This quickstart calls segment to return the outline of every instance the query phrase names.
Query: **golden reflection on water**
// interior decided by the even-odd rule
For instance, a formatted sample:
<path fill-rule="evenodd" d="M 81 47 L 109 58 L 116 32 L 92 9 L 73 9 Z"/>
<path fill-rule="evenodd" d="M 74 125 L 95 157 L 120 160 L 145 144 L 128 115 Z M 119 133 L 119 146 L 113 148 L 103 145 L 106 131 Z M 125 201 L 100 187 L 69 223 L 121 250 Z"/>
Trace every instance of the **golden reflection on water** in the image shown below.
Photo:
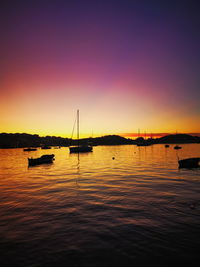
<path fill-rule="evenodd" d="M 115 146 L 98 146 L 93 148 L 93 152 L 78 155 L 69 153 L 68 148 L 24 152 L 23 149 L 0 149 L 0 214 L 1 218 L 0 227 L 0 247 L 6 256 L 5 261 L 11 258 L 18 259 L 18 254 L 22 253 L 23 261 L 18 260 L 19 266 L 37 266 L 43 262 L 48 266 L 47 261 L 56 253 L 69 259 L 68 251 L 75 251 L 76 259 L 81 255 L 93 255 L 100 250 L 111 248 L 114 254 L 129 257 L 133 255 L 141 258 L 148 253 L 156 254 L 157 249 L 165 250 L 163 255 L 167 255 L 171 248 L 178 253 L 183 247 L 187 256 L 189 252 L 187 244 L 197 247 L 198 240 L 187 235 L 188 229 L 191 234 L 191 227 L 194 231 L 199 223 L 200 204 L 199 200 L 200 188 L 199 169 L 193 170 L 178 170 L 177 158 L 194 157 L 199 157 L 200 144 L 182 145 L 181 151 L 175 151 L 172 146 L 166 148 L 162 145 L 155 145 L 147 147 L 138 147 L 133 145 Z M 53 164 L 40 165 L 28 168 L 28 157 L 38 157 L 44 154 L 51 154 L 55 154 L 55 160 Z M 182 237 L 175 238 L 181 243 L 174 246 L 168 236 L 176 229 L 183 229 Z M 44 257 L 41 247 L 47 252 Z M 13 245 L 11 251 L 6 247 Z M 196 237 L 199 233 L 193 232 Z M 97 263 L 95 258 L 93 266 Z M 92 253 L 87 252 L 92 248 Z M 27 255 L 32 255 L 31 260 Z M 72 255 L 72 264 L 74 259 Z"/>
<path fill-rule="evenodd" d="M 69 154 L 68 148 L 55 149 L 51 149 L 52 152 L 41 150 L 30 152 L 25 152 L 21 149 L 0 150 L 1 158 L 1 173 L 4 183 L 11 183 L 12 188 L 20 184 L 28 186 L 32 185 L 32 190 L 40 184 L 55 181 L 56 185 L 59 181 L 59 187 L 66 187 L 82 186 L 83 191 L 85 187 L 89 190 L 95 186 L 102 187 L 109 189 L 121 187 L 121 190 L 127 187 L 130 181 L 126 181 L 127 177 L 131 178 L 135 177 L 135 184 L 141 183 L 145 184 L 145 182 L 151 180 L 167 176 L 171 179 L 181 178 L 184 173 L 179 171 L 177 167 L 177 155 L 181 158 L 199 156 L 199 145 L 195 144 L 183 145 L 182 150 L 178 151 L 174 150 L 172 145 L 170 148 L 165 148 L 164 145 L 156 145 L 148 147 L 124 146 L 104 146 L 94 147 L 94 152 L 81 154 Z M 27 157 L 37 157 L 47 153 L 55 153 L 55 160 L 53 164 L 41 165 L 28 168 Z M 53 182 L 50 186 L 54 187 Z M 109 182 L 109 187 L 107 186 Z"/>
<path fill-rule="evenodd" d="M 37 178 L 34 176 L 40 175 L 49 179 L 52 177 L 60 177 L 60 179 L 75 176 L 73 175 L 80 176 L 89 177 L 94 174 L 94 177 L 105 177 L 107 173 L 110 176 L 122 176 L 128 174 L 140 175 L 144 173 L 147 176 L 156 175 L 156 169 L 159 173 L 163 171 L 165 172 L 171 170 L 178 173 L 177 164 L 178 156 L 179 158 L 194 157 L 198 157 L 200 152 L 200 144 L 183 144 L 181 150 L 177 151 L 173 149 L 173 145 L 169 148 L 165 148 L 164 145 L 155 145 L 147 147 L 139 147 L 131 145 L 117 146 L 98 146 L 93 148 L 94 152 L 90 153 L 74 154 L 69 154 L 68 148 L 52 149 L 47 151 L 39 149 L 37 151 L 25 152 L 21 149 L 0 149 L 1 162 L 0 169 L 0 175 L 14 179 L 15 181 L 22 178 Z M 55 154 L 55 161 L 53 164 L 41 165 L 28 168 L 27 157 L 39 157 L 44 154 L 49 154 L 51 153 Z"/>
<path fill-rule="evenodd" d="M 65 194 L 72 196 L 79 194 L 84 194 L 94 203 L 102 203 L 109 199 L 114 201 L 127 198 L 130 193 L 137 192 L 139 198 L 143 198 L 143 194 L 149 197 L 153 195 L 173 195 L 174 193 L 166 191 L 157 187 L 165 185 L 169 187 L 173 182 L 177 183 L 177 179 L 196 179 L 199 174 L 198 170 L 178 170 L 177 158 L 194 157 L 199 156 L 199 144 L 185 144 L 180 151 L 173 150 L 173 146 L 166 148 L 162 145 L 155 145 L 147 147 L 139 147 L 131 145 L 117 146 L 97 146 L 92 153 L 74 154 L 70 154 L 68 148 L 54 149 L 46 151 L 38 149 L 38 151 L 24 152 L 23 149 L 0 149 L 1 160 L 0 178 L 1 190 L 7 199 L 11 197 L 14 202 L 18 199 L 18 204 L 21 205 L 19 201 L 27 201 L 30 197 L 42 200 L 43 199 L 54 201 L 58 201 Z M 37 157 L 47 153 L 55 153 L 55 163 L 32 167 L 28 167 L 27 157 Z"/>

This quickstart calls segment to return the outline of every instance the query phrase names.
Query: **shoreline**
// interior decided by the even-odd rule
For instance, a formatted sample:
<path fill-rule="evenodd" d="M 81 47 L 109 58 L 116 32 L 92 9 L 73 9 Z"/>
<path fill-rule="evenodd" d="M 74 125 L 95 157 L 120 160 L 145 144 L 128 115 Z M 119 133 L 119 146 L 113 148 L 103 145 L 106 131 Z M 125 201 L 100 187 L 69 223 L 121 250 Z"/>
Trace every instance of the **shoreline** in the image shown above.
<path fill-rule="evenodd" d="M 79 143 L 76 139 L 65 138 L 53 136 L 40 137 L 39 135 L 24 134 L 26 133 L 21 134 L 17 133 L 15 134 L 1 133 L 0 136 L 0 149 L 17 148 L 35 147 L 48 146 L 54 147 L 58 146 L 63 147 L 75 146 L 79 144 L 81 145 L 86 144 L 90 144 L 91 146 L 108 145 L 130 145 L 130 144 L 134 145 L 147 146 L 155 144 L 191 144 L 196 143 L 196 144 L 200 143 L 200 137 L 186 134 L 178 134 L 168 135 L 158 138 L 152 138 L 144 139 L 143 137 L 139 137 L 135 139 L 126 138 L 118 135 L 108 135 L 99 137 L 91 138 L 93 137 L 79 139 Z"/>

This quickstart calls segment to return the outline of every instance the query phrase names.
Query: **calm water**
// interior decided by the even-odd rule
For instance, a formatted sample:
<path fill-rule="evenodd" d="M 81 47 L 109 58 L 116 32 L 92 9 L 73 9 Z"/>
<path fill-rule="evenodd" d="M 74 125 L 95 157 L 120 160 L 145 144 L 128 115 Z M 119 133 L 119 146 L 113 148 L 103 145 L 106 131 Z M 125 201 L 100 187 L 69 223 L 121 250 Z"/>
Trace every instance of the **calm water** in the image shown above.
<path fill-rule="evenodd" d="M 68 148 L 24 152 L 23 149 L 10 149 L 0 150 L 0 250 L 1 254 L 0 261 L 1 266 L 75 266 L 133 266 L 186 266 L 199 266 L 200 254 L 200 170 L 178 170 L 177 159 L 177 153 L 180 158 L 200 156 L 200 144 L 182 145 L 182 150 L 176 151 L 172 147 L 166 148 L 162 145 L 156 145 L 148 147 L 124 146 L 100 146 L 94 147 L 93 153 L 80 154 L 79 159 L 76 154 L 69 154 Z M 55 153 L 55 160 L 53 164 L 42 165 L 28 168 L 27 157 L 35 157 L 50 153 Z"/>

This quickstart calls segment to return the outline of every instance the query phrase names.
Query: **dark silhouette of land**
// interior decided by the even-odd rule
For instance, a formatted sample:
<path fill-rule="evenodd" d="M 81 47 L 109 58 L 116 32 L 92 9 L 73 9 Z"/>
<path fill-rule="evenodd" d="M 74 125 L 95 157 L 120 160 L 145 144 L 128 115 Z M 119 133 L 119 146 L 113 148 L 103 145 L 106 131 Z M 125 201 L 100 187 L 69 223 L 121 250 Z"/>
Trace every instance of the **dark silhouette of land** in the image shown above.
<path fill-rule="evenodd" d="M 199 143 L 200 141 L 200 137 L 196 136 L 194 136 L 187 134 L 172 134 L 174 135 L 169 135 L 156 139 L 159 143 L 165 143 L 163 144 L 170 143 L 172 144 L 177 143 L 181 144 L 188 143 Z"/>
<path fill-rule="evenodd" d="M 136 144 L 134 145 L 146 144 L 150 145 L 155 144 L 172 144 L 195 143 L 200 143 L 200 137 L 187 134 L 174 134 L 172 135 L 167 135 L 163 137 L 154 139 L 150 138 L 146 140 L 142 137 L 137 138 L 133 140 L 133 139 L 126 138 L 116 135 L 109 135 L 100 137 L 92 138 L 88 138 L 80 139 L 79 142 L 80 145 L 89 144 L 94 146 L 99 145 L 115 145 Z M 78 143 L 77 139 L 72 139 L 53 136 L 49 136 L 41 137 L 37 134 L 15 133 L 14 134 L 8 133 L 0 133 L 0 148 L 19 148 L 30 147 L 53 146 L 62 146 L 66 147 L 72 145 L 77 145 Z"/>

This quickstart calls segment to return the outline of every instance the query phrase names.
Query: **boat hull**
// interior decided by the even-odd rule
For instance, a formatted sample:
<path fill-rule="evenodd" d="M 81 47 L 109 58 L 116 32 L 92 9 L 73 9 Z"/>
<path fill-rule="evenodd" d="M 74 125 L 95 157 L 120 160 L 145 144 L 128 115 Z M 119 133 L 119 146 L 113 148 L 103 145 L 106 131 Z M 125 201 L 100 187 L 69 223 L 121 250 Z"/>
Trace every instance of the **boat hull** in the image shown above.
<path fill-rule="evenodd" d="M 181 149 L 183 148 L 179 146 L 175 146 L 174 149 L 176 150 Z"/>
<path fill-rule="evenodd" d="M 49 146 L 42 146 L 41 149 L 51 149 L 51 147 Z"/>
<path fill-rule="evenodd" d="M 26 148 L 22 151 L 37 151 L 37 149 L 35 148 Z"/>
<path fill-rule="evenodd" d="M 29 166 L 33 166 L 37 165 L 44 164 L 52 163 L 54 159 L 54 154 L 50 154 L 52 155 L 44 155 L 39 158 L 28 158 L 28 164 Z"/>
<path fill-rule="evenodd" d="M 190 158 L 186 159 L 180 160 L 178 161 L 179 167 L 180 168 L 196 168 L 200 167 L 200 158 Z"/>
<path fill-rule="evenodd" d="M 76 147 L 69 147 L 70 153 L 81 153 L 92 152 L 93 150 L 92 146 L 76 146 L 78 147 L 74 146 Z"/>
<path fill-rule="evenodd" d="M 146 143 L 141 144 L 143 143 L 139 144 L 141 143 L 139 143 L 135 145 L 140 146 L 150 146 L 152 144 Z"/>

